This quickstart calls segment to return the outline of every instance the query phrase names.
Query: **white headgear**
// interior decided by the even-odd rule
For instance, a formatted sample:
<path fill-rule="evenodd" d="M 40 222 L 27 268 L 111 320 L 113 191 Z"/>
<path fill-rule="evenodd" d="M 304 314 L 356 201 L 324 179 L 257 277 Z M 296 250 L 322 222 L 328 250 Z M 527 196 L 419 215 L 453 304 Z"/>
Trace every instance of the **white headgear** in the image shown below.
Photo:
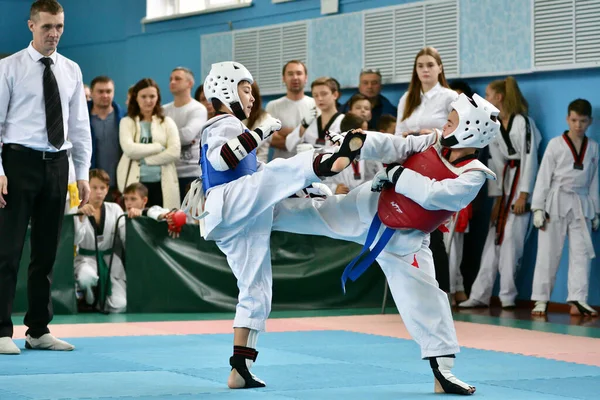
<path fill-rule="evenodd" d="M 214 98 L 220 100 L 225 106 L 231 110 L 238 119 L 243 120 L 247 118 L 243 110 L 238 93 L 238 84 L 243 81 L 248 81 L 251 85 L 254 81 L 252 75 L 242 64 L 231 61 L 212 64 L 211 69 L 204 82 L 204 95 L 208 101 Z"/>
<path fill-rule="evenodd" d="M 458 113 L 459 119 L 459 123 L 453 133 L 441 140 L 441 144 L 446 147 L 457 148 L 483 148 L 488 145 L 500 130 L 500 123 L 498 119 L 499 110 L 489 102 L 475 93 L 472 100 L 463 93 L 459 95 L 458 99 L 450 105 Z"/>

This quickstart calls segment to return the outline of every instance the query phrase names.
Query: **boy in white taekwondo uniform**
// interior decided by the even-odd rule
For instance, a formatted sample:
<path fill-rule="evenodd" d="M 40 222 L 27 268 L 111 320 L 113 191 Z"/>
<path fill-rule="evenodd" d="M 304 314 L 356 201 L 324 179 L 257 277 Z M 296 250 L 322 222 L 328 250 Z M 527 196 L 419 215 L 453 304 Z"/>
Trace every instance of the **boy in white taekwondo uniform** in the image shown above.
<path fill-rule="evenodd" d="M 503 308 L 513 308 L 518 294 L 515 281 L 518 266 L 522 257 L 531 219 L 523 196 L 528 196 L 533 192 L 538 166 L 537 150 L 542 137 L 534 122 L 527 116 L 516 114 L 511 117 L 506 130 L 501 126 L 501 133 L 489 146 L 492 165 L 489 166 L 498 174 L 497 186 L 493 181 L 488 186 L 488 195 L 497 197 L 499 208 L 497 219 L 491 223 L 482 254 L 480 269 L 472 287 L 469 299 L 459 304 L 460 308 L 473 308 L 489 306 L 497 273 L 500 272 L 500 291 L 499 295 Z M 524 213 L 516 214 L 514 208 L 519 201 L 523 201 Z"/>
<path fill-rule="evenodd" d="M 182 209 L 190 211 L 192 216 L 205 216 L 200 222 L 201 233 L 206 240 L 214 240 L 221 251 L 226 255 L 228 263 L 237 279 L 239 293 L 234 322 L 234 344 L 233 355 L 230 359 L 231 371 L 228 381 L 230 389 L 262 387 L 266 384 L 248 371 L 257 357 L 256 345 L 259 332 L 265 330 L 265 323 L 271 309 L 272 291 L 272 280 L 270 244 L 274 205 L 327 176 L 332 176 L 347 167 L 357 155 L 367 136 L 362 133 L 348 134 L 337 153 L 326 153 L 315 155 L 313 151 L 303 152 L 289 159 L 276 159 L 267 164 L 256 162 L 256 147 L 282 126 L 279 120 L 269 117 L 252 132 L 240 122 L 249 116 L 254 100 L 251 89 L 253 77 L 243 65 L 236 62 L 214 63 L 204 83 L 204 94 L 213 104 L 217 114 L 203 127 L 201 143 L 202 191 L 197 180 L 186 197 Z M 202 200 L 202 192 L 206 194 L 206 200 Z"/>
<path fill-rule="evenodd" d="M 100 307 L 104 306 L 103 311 L 114 313 L 124 312 L 126 308 L 126 276 L 123 264 L 119 256 L 112 253 L 114 240 L 118 225 L 120 239 L 125 240 L 125 218 L 118 218 L 124 214 L 119 204 L 104 201 L 109 189 L 110 178 L 104 170 L 92 169 L 89 176 L 91 192 L 90 201 L 77 211 L 83 215 L 74 218 L 74 244 L 78 246 L 77 253 L 74 261 L 75 275 L 79 288 L 84 294 L 86 303 L 92 305 L 98 302 Z M 94 287 L 98 287 L 98 300 L 94 293 Z"/>
<path fill-rule="evenodd" d="M 435 378 L 435 392 L 471 395 L 475 388 L 457 379 L 451 372 L 459 348 L 447 295 L 437 285 L 432 255 L 429 249 L 429 234 L 454 213 L 462 209 L 473 200 L 487 179 L 495 179 L 495 174 L 476 159 L 476 149 L 486 146 L 499 131 L 498 110 L 488 102 L 477 95 L 471 100 L 463 94 L 452 105 L 453 109 L 442 132 L 436 131 L 429 135 L 403 137 L 372 132 L 368 132 L 360 157 L 390 164 L 386 169 L 379 172 L 372 182 L 367 182 L 344 196 L 332 196 L 325 199 L 289 199 L 276 205 L 273 229 L 303 234 L 321 235 L 365 244 L 362 255 L 380 232 L 380 239 L 362 263 L 351 263 L 344 272 L 343 283 L 348 277 L 354 281 L 376 259 L 385 274 L 402 319 L 411 335 L 421 348 L 422 358 L 429 359 Z M 387 228 L 381 232 L 381 221 Z"/>
<path fill-rule="evenodd" d="M 321 77 L 312 82 L 311 87 L 312 95 L 316 103 L 316 107 L 310 110 L 306 110 L 300 123 L 286 138 L 285 144 L 288 152 L 296 152 L 297 146 L 303 143 L 310 144 L 317 148 L 323 148 L 332 144 L 327 137 L 328 132 L 341 133 L 340 126 L 341 122 L 344 118 L 344 114 L 337 111 L 336 102 L 340 95 L 337 89 L 337 86 L 333 79 L 325 77 Z"/>
<path fill-rule="evenodd" d="M 532 300 L 536 301 L 532 314 L 545 316 L 561 258 L 566 235 L 569 236 L 568 302 L 572 304 L 571 314 L 598 315 L 597 311 L 587 304 L 588 289 L 591 260 L 595 255 L 590 229 L 598 230 L 600 223 L 600 193 L 598 175 L 598 162 L 599 152 L 598 143 L 584 134 L 591 123 L 592 106 L 587 100 L 578 99 L 569 104 L 567 120 L 569 130 L 562 135 L 551 140 L 543 156 L 532 199 L 532 209 L 534 213 L 534 226 L 539 228 L 537 257 L 533 282 Z"/>

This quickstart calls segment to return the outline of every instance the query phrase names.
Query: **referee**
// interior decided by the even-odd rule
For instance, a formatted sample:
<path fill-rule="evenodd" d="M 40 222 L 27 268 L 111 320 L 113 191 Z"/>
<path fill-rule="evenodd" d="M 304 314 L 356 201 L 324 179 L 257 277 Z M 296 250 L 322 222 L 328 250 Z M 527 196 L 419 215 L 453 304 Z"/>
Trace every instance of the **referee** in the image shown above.
<path fill-rule="evenodd" d="M 51 294 L 52 273 L 64 214 L 68 181 L 68 159 L 67 150 L 71 149 L 75 168 L 80 199 L 84 205 L 89 197 L 88 173 L 91 157 L 91 135 L 81 71 L 77 64 L 57 53 L 56 49 L 64 27 L 64 12 L 62 6 L 54 0 L 38 0 L 31 5 L 28 27 L 33 34 L 33 40 L 26 49 L 0 61 L 0 229 L 0 354 L 20 354 L 20 349 L 12 342 L 13 328 L 11 316 L 17 281 L 17 275 L 28 225 L 31 221 L 31 260 L 28 273 L 28 309 L 24 321 L 27 328 L 25 348 L 64 351 L 73 350 L 74 346 L 51 335 L 48 326 L 53 317 Z"/>

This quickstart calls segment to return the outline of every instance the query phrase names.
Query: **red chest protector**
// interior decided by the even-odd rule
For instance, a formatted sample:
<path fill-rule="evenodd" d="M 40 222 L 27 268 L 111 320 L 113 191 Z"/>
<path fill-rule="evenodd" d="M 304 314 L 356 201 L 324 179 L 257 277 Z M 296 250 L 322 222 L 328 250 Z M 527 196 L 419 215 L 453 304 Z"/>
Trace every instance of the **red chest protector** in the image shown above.
<path fill-rule="evenodd" d="M 378 214 L 382 223 L 388 227 L 395 229 L 417 229 L 426 233 L 431 233 L 452 216 L 453 211 L 439 210 L 426 210 L 414 201 L 403 195 L 395 192 L 395 188 L 389 184 L 381 192 L 378 203 Z M 415 171 L 422 175 L 437 181 L 456 178 L 456 174 L 450 170 L 442 160 L 440 155 L 433 145 L 430 148 L 422 152 L 411 155 L 402 165 L 406 168 Z"/>

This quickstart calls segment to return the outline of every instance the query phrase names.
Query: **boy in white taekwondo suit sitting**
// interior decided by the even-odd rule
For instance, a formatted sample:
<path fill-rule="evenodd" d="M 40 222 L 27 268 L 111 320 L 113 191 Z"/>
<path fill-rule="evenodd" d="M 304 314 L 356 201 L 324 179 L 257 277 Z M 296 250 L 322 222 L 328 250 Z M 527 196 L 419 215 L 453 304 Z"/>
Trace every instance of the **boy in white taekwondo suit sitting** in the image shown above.
<path fill-rule="evenodd" d="M 193 184 L 181 208 L 200 220 L 201 235 L 207 240 L 213 240 L 224 254 L 237 280 L 239 293 L 234 322 L 234 342 L 228 386 L 232 389 L 262 387 L 266 384 L 249 371 L 258 354 L 256 347 L 259 332 L 264 330 L 266 321 L 271 309 L 272 285 L 270 239 L 274 205 L 314 183 L 320 182 L 322 177 L 332 176 L 348 167 L 363 146 L 366 135 L 362 133 L 348 134 L 337 152 L 316 154 L 312 151 L 302 152 L 289 159 L 276 159 L 265 165 L 256 160 L 256 149 L 260 143 L 282 127 L 280 121 L 271 117 L 267 118 L 252 132 L 241 121 L 249 116 L 254 101 L 251 88 L 253 77 L 242 64 L 235 62 L 221 62 L 213 65 L 204 83 L 204 94 L 213 104 L 216 114 L 202 129 L 201 156 L 202 177 Z"/>
<path fill-rule="evenodd" d="M 570 314 L 577 315 L 582 314 L 595 316 L 599 313 L 587 304 L 588 289 L 591 261 L 595 256 L 591 235 L 591 230 L 597 231 L 600 226 L 600 194 L 598 172 L 598 164 L 599 152 L 598 143 L 584 134 L 591 123 L 592 107 L 588 100 L 578 99 L 569 104 L 567 120 L 569 130 L 550 141 L 542 159 L 533 194 L 532 207 L 534 214 L 534 226 L 539 229 L 537 254 L 531 299 L 536 301 L 532 314 L 537 315 L 546 315 L 551 293 L 553 288 L 565 241 L 565 235 L 569 236 L 568 302 L 572 305 Z"/>
<path fill-rule="evenodd" d="M 303 234 L 319 235 L 365 244 L 363 255 L 377 236 L 381 237 L 363 263 L 352 262 L 344 272 L 342 280 L 355 280 L 376 259 L 385 274 L 401 317 L 410 334 L 421 348 L 422 358 L 429 360 L 435 379 L 435 392 L 469 395 L 475 392 L 475 387 L 459 380 L 452 373 L 455 355 L 459 349 L 448 298 L 436 282 L 432 254 L 429 248 L 429 234 L 456 212 L 461 210 L 473 200 L 487 179 L 495 179 L 494 173 L 477 160 L 477 148 L 485 147 L 499 131 L 498 109 L 476 94 L 472 100 L 462 93 L 452 105 L 453 109 L 442 132 L 436 131 L 429 135 L 401 137 L 369 131 L 360 155 L 362 159 L 378 160 L 389 165 L 372 180 L 342 196 L 332 196 L 325 199 L 289 199 L 275 206 L 274 230 Z M 382 221 L 386 229 L 380 229 Z"/>

